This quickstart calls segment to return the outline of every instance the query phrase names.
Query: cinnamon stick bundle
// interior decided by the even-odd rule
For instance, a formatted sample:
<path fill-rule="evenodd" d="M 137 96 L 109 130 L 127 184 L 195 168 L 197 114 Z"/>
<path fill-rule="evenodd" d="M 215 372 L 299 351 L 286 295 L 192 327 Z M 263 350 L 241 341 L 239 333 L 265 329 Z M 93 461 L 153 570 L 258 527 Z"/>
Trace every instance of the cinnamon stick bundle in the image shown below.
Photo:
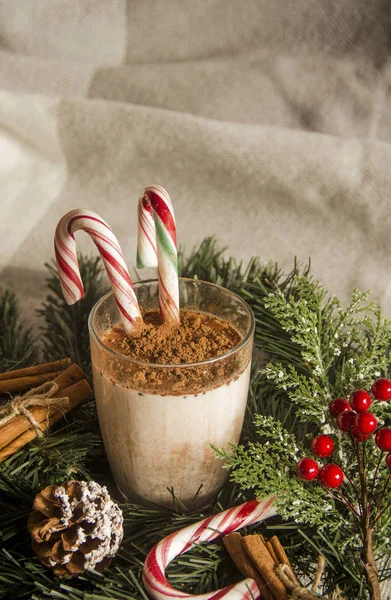
<path fill-rule="evenodd" d="M 253 563 L 245 551 L 242 544 L 242 535 L 238 532 L 233 532 L 223 537 L 223 542 L 233 561 L 238 569 L 245 577 L 249 577 L 255 580 L 264 600 L 274 600 L 274 597 L 268 588 L 262 576 L 257 570 Z"/>
<path fill-rule="evenodd" d="M 223 538 L 223 542 L 233 561 L 242 574 L 255 580 L 262 595 L 265 600 L 287 600 L 290 596 L 290 592 L 280 579 L 277 573 L 277 566 L 282 564 L 291 567 L 283 547 L 275 535 L 266 543 L 262 535 L 249 535 L 244 537 L 238 532 L 233 532 Z"/>
<path fill-rule="evenodd" d="M 39 407 L 44 414 L 42 420 L 39 421 L 39 426 L 43 433 L 53 425 L 67 413 L 74 408 L 84 400 L 91 397 L 92 391 L 86 379 L 84 379 L 64 389 L 60 394 L 66 398 L 58 406 L 54 405 L 45 408 Z M 32 440 L 37 437 L 36 430 L 26 427 L 25 431 L 0 449 L 0 462 L 18 450 Z M 1 430 L 0 432 L 0 441 L 1 439 Z M 58 393 L 53 396 L 58 396 Z"/>
<path fill-rule="evenodd" d="M 15 417 L 7 424 L 0 428 L 0 449 L 4 448 L 13 440 L 32 427 L 31 424 L 22 414 Z M 58 385 L 58 390 L 52 397 L 67 397 L 67 388 L 78 382 L 83 380 L 87 383 L 84 372 L 75 363 L 53 380 Z M 44 406 L 35 406 L 30 408 L 30 412 L 39 423 L 48 417 L 48 407 Z M 75 391 L 71 390 L 72 394 Z M 64 408 L 64 413 L 65 415 L 65 405 Z M 55 408 L 53 404 L 53 410 Z M 50 418 L 50 410 L 49 415 Z"/>
<path fill-rule="evenodd" d="M 0 374 L 0 396 L 8 392 L 12 394 L 26 391 L 49 381 L 54 380 L 59 373 L 71 365 L 71 358 L 64 359 L 55 361 L 21 369 L 7 372 Z"/>
<path fill-rule="evenodd" d="M 275 600 L 287 600 L 289 596 L 286 588 L 279 578 L 275 571 L 275 567 L 276 565 L 265 544 L 257 534 L 243 537 L 242 543 L 245 550 L 253 562 L 257 570 L 261 575 L 269 589 L 272 593 Z"/>
<path fill-rule="evenodd" d="M 324 570 L 324 558 L 319 556 L 317 573 L 310 589 L 301 585 L 294 572 L 287 556 L 277 536 L 273 536 L 269 541 L 265 541 L 261 534 L 244 536 L 243 538 L 239 532 L 233 532 L 223 538 L 223 542 L 233 561 L 242 574 L 255 580 L 261 593 L 262 598 L 266 600 L 288 600 L 292 598 L 307 600 L 316 600 L 321 597 L 326 600 L 343 599 L 338 585 L 331 595 L 321 596 L 316 592 Z"/>
<path fill-rule="evenodd" d="M 91 397 L 92 391 L 84 373 L 75 363 L 52 380 L 57 386 L 57 390 L 50 399 L 50 404 L 46 405 L 42 404 L 29 407 L 29 412 L 38 425 L 40 430 L 44 432 L 67 413 L 83 401 Z M 0 461 L 11 455 L 37 436 L 37 432 L 32 426 L 28 418 L 21 413 L 0 428 Z M 60 399 L 57 402 L 52 400 L 56 398 Z"/>

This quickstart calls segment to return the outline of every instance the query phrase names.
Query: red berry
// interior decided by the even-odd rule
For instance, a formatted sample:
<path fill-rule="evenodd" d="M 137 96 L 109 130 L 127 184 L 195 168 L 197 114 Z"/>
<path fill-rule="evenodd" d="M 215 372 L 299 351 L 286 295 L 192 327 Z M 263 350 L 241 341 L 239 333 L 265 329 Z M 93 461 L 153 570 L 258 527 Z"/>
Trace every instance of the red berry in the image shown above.
<path fill-rule="evenodd" d="M 309 481 L 314 479 L 318 476 L 319 470 L 318 464 L 311 458 L 303 458 L 297 463 L 296 468 L 296 473 L 299 478 L 303 480 Z"/>
<path fill-rule="evenodd" d="M 391 428 L 389 427 L 383 427 L 376 432 L 375 437 L 375 442 L 378 447 L 381 451 L 387 452 L 391 450 Z"/>
<path fill-rule="evenodd" d="M 356 415 L 355 420 L 354 426 L 357 431 L 362 434 L 367 434 L 371 433 L 376 429 L 377 425 L 377 419 L 372 413 L 366 412 L 364 413 L 360 413 Z"/>
<path fill-rule="evenodd" d="M 345 399 L 341 398 L 337 398 L 329 403 L 329 412 L 332 416 L 337 417 L 338 414 L 344 411 L 347 411 L 351 409 L 349 402 Z"/>
<path fill-rule="evenodd" d="M 340 430 L 345 431 L 349 431 L 354 427 L 356 414 L 353 410 L 348 410 L 340 413 L 337 418 L 337 423 Z"/>
<path fill-rule="evenodd" d="M 382 401 L 387 401 L 391 399 L 391 380 L 384 378 L 378 378 L 373 384 L 371 390 L 375 398 Z"/>
<path fill-rule="evenodd" d="M 386 465 L 391 472 L 391 453 L 390 451 L 387 455 L 385 460 L 386 464 Z"/>
<path fill-rule="evenodd" d="M 319 435 L 314 438 L 311 443 L 311 447 L 313 452 L 320 457 L 326 457 L 330 456 L 333 452 L 334 448 L 334 443 L 331 437 L 324 435 Z"/>
<path fill-rule="evenodd" d="M 328 464 L 323 466 L 319 473 L 319 475 L 321 482 L 324 486 L 332 488 L 336 488 L 340 486 L 343 482 L 344 476 L 342 471 L 340 467 L 334 464 Z"/>
<path fill-rule="evenodd" d="M 350 405 L 355 411 L 360 412 L 366 412 L 369 408 L 371 404 L 371 398 L 369 394 L 364 390 L 356 390 L 351 394 L 350 399 Z"/>

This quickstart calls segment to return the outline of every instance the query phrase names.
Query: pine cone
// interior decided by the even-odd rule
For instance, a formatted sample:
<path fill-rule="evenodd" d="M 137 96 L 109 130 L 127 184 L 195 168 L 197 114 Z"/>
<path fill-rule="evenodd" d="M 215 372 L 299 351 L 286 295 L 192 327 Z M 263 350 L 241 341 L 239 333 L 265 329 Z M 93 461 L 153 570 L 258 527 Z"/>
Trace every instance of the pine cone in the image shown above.
<path fill-rule="evenodd" d="M 32 537 L 32 548 L 43 564 L 54 569 L 55 574 L 61 577 L 69 577 L 79 574 L 88 569 L 93 569 L 100 572 L 106 568 L 117 551 L 123 536 L 123 519 L 121 510 L 111 499 L 106 488 L 95 482 L 87 482 L 69 481 L 59 486 L 51 485 L 42 490 L 35 498 L 32 511 L 28 521 L 28 529 Z"/>

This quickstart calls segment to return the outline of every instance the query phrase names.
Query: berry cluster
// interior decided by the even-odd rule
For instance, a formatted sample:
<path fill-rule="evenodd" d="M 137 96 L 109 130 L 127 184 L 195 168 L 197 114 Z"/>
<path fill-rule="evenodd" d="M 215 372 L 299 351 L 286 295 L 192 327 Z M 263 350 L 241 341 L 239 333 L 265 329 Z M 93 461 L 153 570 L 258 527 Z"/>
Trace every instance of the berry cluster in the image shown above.
<path fill-rule="evenodd" d="M 339 398 L 332 401 L 329 406 L 329 411 L 332 416 L 336 417 L 339 430 L 349 433 L 359 443 L 369 438 L 372 433 L 376 430 L 378 423 L 376 417 L 369 410 L 372 404 L 372 400 L 382 402 L 391 400 L 391 380 L 383 378 L 379 378 L 373 384 L 371 389 L 373 400 L 367 391 L 363 390 L 356 390 L 351 395 L 349 401 Z M 382 427 L 377 430 L 375 436 L 375 443 L 382 452 L 388 452 L 386 459 L 386 463 L 389 469 L 391 469 L 391 427 Z"/>
<path fill-rule="evenodd" d="M 324 465 L 320 470 L 317 462 L 311 458 L 303 458 L 297 463 L 296 472 L 299 478 L 308 481 L 315 479 L 319 476 L 321 484 L 327 487 L 336 488 L 340 486 L 344 478 L 343 472 L 338 465 L 331 463 Z M 332 438 L 326 435 L 318 435 L 313 439 L 311 444 L 312 452 L 318 456 L 323 458 L 330 457 L 334 450 L 334 443 Z"/>
<path fill-rule="evenodd" d="M 329 412 L 331 416 L 336 418 L 338 429 L 349 434 L 353 441 L 359 444 L 367 440 L 376 429 L 378 424 L 376 417 L 368 410 L 374 401 L 382 402 L 391 400 L 391 379 L 380 378 L 375 381 L 371 387 L 372 397 L 366 390 L 356 390 L 351 395 L 349 401 L 343 398 L 335 398 L 329 405 Z M 320 468 L 317 462 L 312 458 L 307 457 L 302 459 L 297 463 L 296 470 L 297 475 L 301 480 L 310 481 L 319 478 L 322 485 L 329 488 L 338 488 L 344 480 L 344 473 L 338 465 L 329 463 Z M 312 440 L 311 447 L 313 453 L 318 457 L 327 458 L 331 456 L 334 450 L 334 441 L 329 435 L 319 435 Z M 388 453 L 385 460 L 387 467 L 391 472 L 391 427 L 382 427 L 377 430 L 375 436 L 375 442 L 380 451 Z"/>

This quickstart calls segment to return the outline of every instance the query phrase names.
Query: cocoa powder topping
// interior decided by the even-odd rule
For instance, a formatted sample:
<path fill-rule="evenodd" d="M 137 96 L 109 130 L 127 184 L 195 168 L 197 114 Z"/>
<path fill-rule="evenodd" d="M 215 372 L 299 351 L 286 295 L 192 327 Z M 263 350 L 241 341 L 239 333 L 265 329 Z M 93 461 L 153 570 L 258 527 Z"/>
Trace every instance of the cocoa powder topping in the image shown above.
<path fill-rule="evenodd" d="M 230 382 L 241 374 L 249 363 L 251 356 L 251 346 L 240 352 L 230 354 L 220 360 L 189 367 L 188 363 L 196 363 L 221 356 L 241 342 L 242 338 L 239 332 L 229 322 L 209 314 L 185 309 L 180 311 L 181 322 L 179 327 L 169 327 L 161 322 L 158 309 L 143 312 L 144 325 L 139 337 L 129 337 L 121 326 L 112 327 L 104 336 L 103 343 L 117 352 L 146 364 L 123 360 L 102 351 L 96 354 L 93 346 L 93 361 L 97 369 L 116 385 L 136 390 L 140 393 L 146 393 L 163 395 L 196 395 Z M 162 365 L 175 365 L 166 368 Z"/>
<path fill-rule="evenodd" d="M 180 314 L 180 327 L 171 327 L 161 322 L 158 309 L 144 312 L 143 319 L 145 324 L 139 337 L 129 337 L 122 327 L 114 327 L 105 336 L 104 343 L 118 352 L 144 362 L 163 364 L 177 364 L 194 363 L 220 356 L 240 343 L 241 339 L 240 335 L 229 322 L 209 314 L 184 310 Z"/>

